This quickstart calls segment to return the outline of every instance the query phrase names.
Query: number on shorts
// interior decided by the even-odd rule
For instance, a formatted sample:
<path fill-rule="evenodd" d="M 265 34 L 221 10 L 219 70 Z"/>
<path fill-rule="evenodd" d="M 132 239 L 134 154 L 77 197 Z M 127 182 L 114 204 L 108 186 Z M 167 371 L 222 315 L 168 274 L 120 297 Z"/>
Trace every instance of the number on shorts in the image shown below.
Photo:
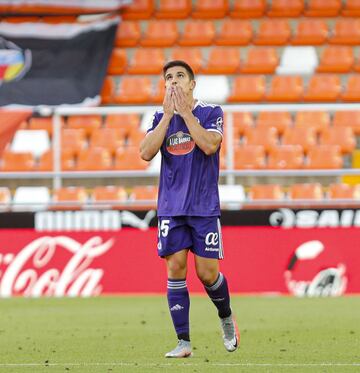
<path fill-rule="evenodd" d="M 159 238 L 161 234 L 164 238 L 165 237 L 168 235 L 169 230 L 169 226 L 170 220 L 166 219 L 163 220 L 161 220 L 161 224 L 160 225 L 160 221 L 158 226 L 159 234 Z"/>

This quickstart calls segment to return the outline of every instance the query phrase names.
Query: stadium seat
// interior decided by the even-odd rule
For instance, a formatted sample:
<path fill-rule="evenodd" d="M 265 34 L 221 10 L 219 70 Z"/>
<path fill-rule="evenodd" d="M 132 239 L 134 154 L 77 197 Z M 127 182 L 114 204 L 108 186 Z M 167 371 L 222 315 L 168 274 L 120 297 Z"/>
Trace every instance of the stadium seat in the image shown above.
<path fill-rule="evenodd" d="M 113 103 L 113 97 L 115 90 L 115 82 L 111 77 L 107 76 L 104 80 L 102 89 L 100 94 L 101 98 L 101 103 L 104 105 L 108 104 Z"/>
<path fill-rule="evenodd" d="M 281 111 L 259 111 L 256 121 L 256 128 L 267 127 L 274 127 L 280 135 L 288 128 L 292 125 L 292 119 L 290 111 L 279 112 Z"/>
<path fill-rule="evenodd" d="M 73 156 L 79 153 L 82 149 L 84 149 L 87 143 L 86 140 L 86 133 L 84 128 L 77 128 L 79 129 L 71 128 L 64 128 L 61 133 L 61 148 L 63 149 L 67 149 L 72 152 Z"/>
<path fill-rule="evenodd" d="M 162 68 L 165 62 L 165 57 L 164 50 L 160 48 L 137 48 L 135 52 L 128 65 L 127 73 L 139 75 L 144 74 L 159 74 L 162 72 Z"/>
<path fill-rule="evenodd" d="M 262 17 L 265 12 L 266 6 L 266 0 L 234 0 L 233 5 L 230 12 L 230 16 L 234 18 L 258 18 Z"/>
<path fill-rule="evenodd" d="M 20 129 L 15 132 L 13 139 L 10 146 L 10 151 L 15 152 L 31 152 L 34 157 L 38 157 L 48 150 L 50 147 L 50 141 L 48 133 L 44 130 L 24 130 Z"/>
<path fill-rule="evenodd" d="M 61 166 L 60 166 L 62 171 L 74 171 L 75 167 L 75 161 L 74 154 L 73 150 L 64 148 L 66 149 L 61 149 Z M 37 171 L 47 172 L 53 170 L 53 151 L 51 148 L 50 150 L 43 154 L 39 159 L 38 168 L 37 166 Z"/>
<path fill-rule="evenodd" d="M 282 188 L 279 184 L 255 184 L 250 187 L 248 194 L 249 199 L 254 200 L 278 200 L 283 199 L 285 198 L 285 194 Z"/>
<path fill-rule="evenodd" d="M 41 19 L 41 21 L 45 23 L 56 24 L 62 24 L 73 23 L 77 22 L 77 16 L 73 15 L 63 15 L 59 16 L 57 15 L 55 16 L 43 16 Z"/>
<path fill-rule="evenodd" d="M 117 148 L 124 146 L 124 137 L 122 131 L 118 129 L 114 128 L 101 128 L 93 131 L 90 142 L 89 146 L 92 148 L 106 148 L 113 156 L 115 153 Z"/>
<path fill-rule="evenodd" d="M 155 209 L 156 207 L 156 203 L 158 195 L 158 187 L 156 186 L 136 186 L 134 187 L 133 187 L 129 196 L 129 200 L 136 201 L 137 203 L 133 205 L 132 206 L 132 210 L 133 208 L 138 209 L 148 209 L 150 208 Z"/>
<path fill-rule="evenodd" d="M 203 58 L 202 53 L 200 48 L 190 47 L 175 47 L 171 50 L 170 59 L 173 60 L 180 60 L 187 61 L 187 62 L 192 68 L 196 75 L 199 71 L 203 63 Z"/>
<path fill-rule="evenodd" d="M 222 208 L 231 209 L 229 210 L 235 209 L 235 210 L 239 209 L 246 200 L 246 194 L 243 186 L 241 185 L 219 185 L 219 192 L 220 204 Z"/>
<path fill-rule="evenodd" d="M 70 129 L 84 129 L 86 137 L 87 136 L 91 136 L 92 132 L 96 129 L 100 128 L 102 125 L 102 119 L 101 115 L 72 115 L 74 116 L 69 116 L 67 120 L 67 128 Z"/>
<path fill-rule="evenodd" d="M 344 154 L 348 154 L 352 153 L 356 146 L 356 140 L 355 136 L 351 127 L 331 127 L 326 130 L 321 134 L 320 139 L 320 144 L 329 145 L 339 145 L 342 153 Z"/>
<path fill-rule="evenodd" d="M 359 17 L 360 15 L 360 0 L 347 0 L 342 9 L 341 15 L 348 17 Z"/>
<path fill-rule="evenodd" d="M 261 127 L 248 130 L 245 134 L 243 141 L 244 145 L 262 145 L 267 153 L 269 152 L 278 145 L 279 141 L 278 140 L 278 133 L 276 129 L 277 128 L 265 126 L 267 127 Z"/>
<path fill-rule="evenodd" d="M 341 151 L 340 146 L 336 145 L 319 145 L 309 150 L 308 155 L 308 160 L 306 168 L 311 169 L 335 169 L 342 168 L 343 164 L 343 159 L 341 155 Z"/>
<path fill-rule="evenodd" d="M 214 41 L 215 45 L 229 46 L 233 46 L 248 45 L 252 38 L 252 26 L 251 22 L 247 20 L 229 19 L 223 19 L 220 30 L 217 34 Z"/>
<path fill-rule="evenodd" d="M 40 22 L 41 18 L 37 16 L 9 16 L 5 18 L 4 21 L 8 23 L 25 23 L 29 22 L 38 23 Z"/>
<path fill-rule="evenodd" d="M 344 92 L 342 92 L 341 97 L 342 100 L 348 102 L 359 102 L 360 100 L 360 77 L 357 73 L 357 75 L 349 75 L 347 83 L 346 88 Z"/>
<path fill-rule="evenodd" d="M 324 49 L 321 55 L 320 62 L 319 66 L 317 68 L 317 72 L 324 72 L 345 73 L 349 72 L 352 68 L 355 62 L 353 52 L 353 48 L 346 46 L 329 46 Z"/>
<path fill-rule="evenodd" d="M 282 145 L 301 145 L 305 154 L 309 151 L 308 150 L 317 144 L 317 140 L 316 131 L 314 127 L 308 126 L 302 126 L 296 127 L 287 128 L 284 133 L 282 137 Z"/>
<path fill-rule="evenodd" d="M 158 104 L 162 104 L 165 94 L 165 82 L 163 77 L 160 77 L 157 82 L 155 88 L 151 97 L 151 102 L 154 103 Z"/>
<path fill-rule="evenodd" d="M 304 11 L 305 16 L 314 17 L 334 17 L 338 15 L 341 9 L 341 0 L 310 0 L 307 2 L 307 6 L 305 12 Z"/>
<path fill-rule="evenodd" d="M 11 199 L 12 201 L 11 194 L 11 193 L 8 187 L 0 187 L 0 212 L 8 211 L 10 207 Z"/>
<path fill-rule="evenodd" d="M 360 199 L 360 186 L 359 184 L 355 185 L 351 185 L 343 183 L 333 183 L 329 185 L 327 196 L 328 194 L 328 198 L 333 199 Z"/>
<path fill-rule="evenodd" d="M 264 146 L 260 145 L 243 145 L 245 146 L 236 147 L 234 153 L 234 169 L 261 169 L 265 168 L 266 164 L 266 160 L 265 155 L 266 157 Z"/>
<path fill-rule="evenodd" d="M 317 102 L 332 102 L 337 101 L 340 95 L 341 91 L 341 86 L 340 77 L 336 75 L 328 74 L 318 74 L 311 77 L 306 91 L 304 95 L 304 101 Z"/>
<path fill-rule="evenodd" d="M 205 65 L 201 70 L 201 73 L 208 74 L 233 74 L 237 73 L 240 67 L 240 52 L 239 48 L 235 47 L 213 47 L 210 51 L 209 56 Z"/>
<path fill-rule="evenodd" d="M 280 63 L 276 69 L 276 74 L 283 75 L 309 75 L 313 74 L 318 64 L 318 58 L 317 53 L 315 47 L 311 46 L 286 46 L 281 54 Z"/>
<path fill-rule="evenodd" d="M 270 9 L 268 10 L 267 15 L 267 16 L 272 17 L 299 17 L 303 11 L 304 9 L 304 1 L 302 0 L 272 0 Z"/>
<path fill-rule="evenodd" d="M 200 100 L 213 103 L 224 103 L 229 95 L 230 88 L 227 76 L 223 75 L 199 75 L 196 80 L 197 80 L 195 91 L 195 96 Z M 211 89 L 208 88 L 211 87 Z"/>
<path fill-rule="evenodd" d="M 270 74 L 274 72 L 276 68 L 279 63 L 279 59 L 277 53 L 276 48 L 270 47 L 256 47 L 248 50 L 246 60 L 241 67 L 241 73 Z"/>
<path fill-rule="evenodd" d="M 121 81 L 119 85 L 118 89 L 114 96 L 114 102 L 118 104 L 144 104 L 149 102 L 151 98 L 152 90 L 152 85 L 150 77 L 130 77 L 124 76 Z"/>
<path fill-rule="evenodd" d="M 16 188 L 13 199 L 12 211 L 33 211 L 46 210 L 50 201 L 50 193 L 48 188 L 43 186 L 34 187 L 30 186 L 22 186 Z"/>
<path fill-rule="evenodd" d="M 299 111 L 295 113 L 294 127 L 300 127 L 313 128 L 317 133 L 321 133 L 325 130 L 330 126 L 330 114 L 325 111 Z"/>
<path fill-rule="evenodd" d="M 81 150 L 78 155 L 77 160 L 76 169 L 79 171 L 93 171 L 110 170 L 112 167 L 112 159 L 111 154 L 108 148 L 90 147 L 91 148 Z"/>
<path fill-rule="evenodd" d="M 320 45 L 324 44 L 327 40 L 329 32 L 327 24 L 324 20 L 316 19 L 306 19 L 306 18 L 298 21 L 296 28 L 295 34 L 291 40 L 291 44 L 296 45 Z"/>
<path fill-rule="evenodd" d="M 333 119 L 333 126 L 336 127 L 348 127 L 352 128 L 353 132 L 358 136 L 360 135 L 360 111 L 335 111 Z"/>
<path fill-rule="evenodd" d="M 132 114 L 110 114 L 105 117 L 105 123 L 104 127 L 111 129 L 116 129 L 119 134 L 124 138 L 128 136 L 131 132 L 139 130 L 140 122 L 140 118 L 138 113 L 134 113 Z"/>
<path fill-rule="evenodd" d="M 290 38 L 291 34 L 291 29 L 289 24 L 287 20 L 279 19 L 264 19 L 260 21 L 260 22 L 258 31 L 253 41 L 254 45 L 283 45 L 287 44 Z"/>
<path fill-rule="evenodd" d="M 118 208 L 124 208 L 124 204 L 119 205 L 116 203 L 123 202 L 127 202 L 127 193 L 124 187 L 120 186 L 99 186 L 94 188 L 91 195 L 91 198 L 97 205 L 99 209 L 100 205 L 102 208 L 109 208 L 106 206 L 108 203 L 112 203 L 110 207 L 115 209 Z"/>
<path fill-rule="evenodd" d="M 141 32 L 140 23 L 136 21 L 121 21 L 118 27 L 115 40 L 115 47 L 123 48 L 134 47 L 137 45 L 141 37 Z"/>
<path fill-rule="evenodd" d="M 147 28 L 142 37 L 140 41 L 140 44 L 145 47 L 169 47 L 173 46 L 176 42 L 178 37 L 178 32 L 177 25 L 176 21 L 170 20 L 149 20 Z"/>
<path fill-rule="evenodd" d="M 126 171 L 133 170 L 146 170 L 148 166 L 148 163 L 140 158 L 139 149 L 136 147 L 132 148 L 128 147 L 125 149 L 118 149 L 115 156 L 115 164 L 114 168 L 117 170 L 122 170 Z"/>
<path fill-rule="evenodd" d="M 145 136 L 145 132 L 138 130 L 140 131 L 134 131 L 130 132 L 130 133 L 126 140 L 126 146 L 129 147 L 135 148 L 139 148 L 141 142 L 144 138 Z"/>
<path fill-rule="evenodd" d="M 155 4 L 152 0 L 133 0 L 131 4 L 126 6 L 122 8 L 121 15 L 122 18 L 126 20 L 131 19 L 149 19 L 153 13 L 154 12 Z"/>
<path fill-rule="evenodd" d="M 64 187 L 57 189 L 53 190 L 53 196 L 52 201 L 57 204 L 53 206 L 52 209 L 61 210 L 76 210 L 81 209 L 83 204 L 87 202 L 88 196 L 85 187 L 77 187 L 73 186 L 71 187 Z"/>
<path fill-rule="evenodd" d="M 154 16 L 158 19 L 185 19 L 191 14 L 192 4 L 191 0 L 160 0 Z"/>
<path fill-rule="evenodd" d="M 234 112 L 233 114 L 232 112 L 233 120 L 234 132 L 239 134 L 240 136 L 244 135 L 247 130 L 252 130 L 250 129 L 254 127 L 254 119 L 252 113 L 248 112 Z M 225 132 L 227 129 L 227 125 L 226 116 L 225 119 Z"/>
<path fill-rule="evenodd" d="M 29 130 L 45 130 L 48 134 L 51 138 L 52 137 L 53 131 L 53 117 L 33 117 L 29 119 L 29 124 L 28 126 Z M 61 122 L 61 127 L 64 127 L 64 120 L 61 116 L 60 118 Z"/>
<path fill-rule="evenodd" d="M 35 167 L 35 160 L 33 154 L 30 152 L 17 152 L 17 153 L 9 151 L 5 151 L 2 155 L 2 161 L 1 170 L 5 172 L 30 171 L 34 171 Z"/>
<path fill-rule="evenodd" d="M 303 83 L 301 76 L 274 76 L 271 81 L 269 89 L 266 95 L 266 101 L 273 102 L 292 102 L 301 101 L 303 97 L 304 88 Z"/>
<path fill-rule="evenodd" d="M 228 11 L 229 4 L 228 0 L 199 0 L 194 3 L 192 12 L 191 16 L 195 19 L 199 18 L 200 19 L 209 19 L 224 18 Z"/>
<path fill-rule="evenodd" d="M 127 65 L 127 54 L 125 49 L 115 48 L 113 48 L 112 54 L 109 62 L 108 69 L 107 73 L 111 75 L 121 75 L 125 72 Z"/>
<path fill-rule="evenodd" d="M 304 164 L 304 154 L 302 146 L 298 145 L 280 145 L 271 149 L 269 153 L 268 160 L 267 169 L 298 169 L 303 168 Z"/>
<path fill-rule="evenodd" d="M 336 44 L 354 45 L 355 46 L 360 44 L 360 19 L 341 19 L 341 18 L 336 21 L 334 28 L 333 28 L 331 37 L 329 39 L 329 43 Z"/>
<path fill-rule="evenodd" d="M 265 77 L 262 75 L 256 75 L 254 76 L 238 76 L 233 80 L 233 84 L 230 95 L 227 99 L 228 102 L 258 102 L 263 100 L 265 95 L 266 85 Z"/>
<path fill-rule="evenodd" d="M 179 39 L 178 44 L 182 46 L 207 46 L 211 45 L 214 39 L 215 35 L 215 26 L 213 22 L 206 20 L 207 21 L 199 20 L 186 20 L 183 33 Z"/>
<path fill-rule="evenodd" d="M 320 200 L 324 198 L 324 195 L 322 187 L 320 183 L 305 183 L 301 184 L 295 183 L 297 184 L 292 184 L 289 188 L 288 195 L 290 199 L 296 200 L 301 199 Z"/>

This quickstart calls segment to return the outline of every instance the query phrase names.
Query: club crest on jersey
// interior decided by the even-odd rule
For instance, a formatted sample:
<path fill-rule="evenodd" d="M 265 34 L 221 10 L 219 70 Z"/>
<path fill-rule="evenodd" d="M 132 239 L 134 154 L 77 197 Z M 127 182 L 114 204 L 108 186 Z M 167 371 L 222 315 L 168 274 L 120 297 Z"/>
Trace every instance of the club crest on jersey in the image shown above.
<path fill-rule="evenodd" d="M 194 149 L 195 145 L 195 143 L 190 134 L 182 132 L 183 131 L 178 131 L 178 132 L 169 136 L 166 140 L 166 147 L 169 153 L 170 153 L 174 155 L 184 155 L 189 153 Z"/>

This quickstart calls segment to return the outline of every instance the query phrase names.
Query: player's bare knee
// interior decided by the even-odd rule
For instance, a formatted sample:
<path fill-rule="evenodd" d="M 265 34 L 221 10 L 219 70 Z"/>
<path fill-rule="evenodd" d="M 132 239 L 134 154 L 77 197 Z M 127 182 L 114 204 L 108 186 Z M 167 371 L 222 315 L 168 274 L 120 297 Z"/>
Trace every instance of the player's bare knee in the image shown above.
<path fill-rule="evenodd" d="M 176 279 L 179 278 L 185 278 L 186 276 L 187 268 L 187 264 L 180 260 L 178 260 L 174 259 L 167 262 L 167 266 L 168 278 Z"/>
<path fill-rule="evenodd" d="M 218 275 L 218 273 L 217 269 L 211 268 L 203 268 L 199 269 L 198 267 L 197 271 L 197 275 L 199 279 L 204 285 L 209 286 L 215 283 L 217 279 Z"/>

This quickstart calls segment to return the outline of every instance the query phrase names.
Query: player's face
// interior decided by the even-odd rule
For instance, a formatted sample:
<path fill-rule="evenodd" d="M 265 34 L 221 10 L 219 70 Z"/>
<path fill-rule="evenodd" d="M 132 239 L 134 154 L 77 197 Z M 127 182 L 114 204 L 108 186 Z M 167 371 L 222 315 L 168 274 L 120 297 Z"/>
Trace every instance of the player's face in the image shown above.
<path fill-rule="evenodd" d="M 165 87 L 167 88 L 175 85 L 180 86 L 185 94 L 186 95 L 191 94 L 192 96 L 192 90 L 194 89 L 195 85 L 195 81 L 190 79 L 188 73 L 184 67 L 180 66 L 175 66 L 168 69 L 167 70 L 165 74 Z"/>

